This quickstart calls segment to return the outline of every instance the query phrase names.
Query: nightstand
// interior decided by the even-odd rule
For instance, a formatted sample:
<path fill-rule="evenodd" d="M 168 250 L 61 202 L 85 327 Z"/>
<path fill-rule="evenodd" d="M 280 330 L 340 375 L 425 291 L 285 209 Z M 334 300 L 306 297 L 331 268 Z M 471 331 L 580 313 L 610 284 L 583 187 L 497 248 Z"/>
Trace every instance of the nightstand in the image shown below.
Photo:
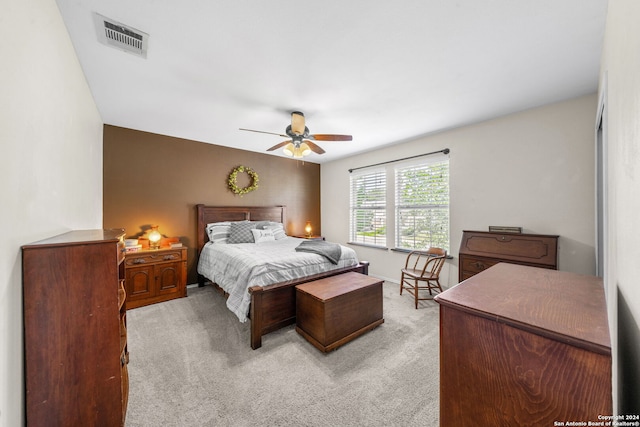
<path fill-rule="evenodd" d="M 186 296 L 187 262 L 187 247 L 173 248 L 150 250 L 126 253 L 125 258 L 125 284 L 127 296 L 126 305 L 130 309 Z"/>
<path fill-rule="evenodd" d="M 300 238 L 301 238 L 309 240 L 324 240 L 326 239 L 322 236 L 314 235 L 310 236 L 302 235 L 291 236 L 293 237 Z"/>

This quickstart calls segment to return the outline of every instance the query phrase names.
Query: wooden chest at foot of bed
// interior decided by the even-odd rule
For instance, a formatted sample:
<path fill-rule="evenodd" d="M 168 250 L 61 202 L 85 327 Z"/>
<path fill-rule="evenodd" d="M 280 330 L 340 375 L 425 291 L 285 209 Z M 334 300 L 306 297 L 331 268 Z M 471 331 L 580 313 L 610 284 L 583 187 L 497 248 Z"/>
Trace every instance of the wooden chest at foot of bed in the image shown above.
<path fill-rule="evenodd" d="M 329 352 L 361 335 L 383 323 L 382 280 L 354 272 L 349 272 L 296 286 L 296 331 L 321 351 Z"/>

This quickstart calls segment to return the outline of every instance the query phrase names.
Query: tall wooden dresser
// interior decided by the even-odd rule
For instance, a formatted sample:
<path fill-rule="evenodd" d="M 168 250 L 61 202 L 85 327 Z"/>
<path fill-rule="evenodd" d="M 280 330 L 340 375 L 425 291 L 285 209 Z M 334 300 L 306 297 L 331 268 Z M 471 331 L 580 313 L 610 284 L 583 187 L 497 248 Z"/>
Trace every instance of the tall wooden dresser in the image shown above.
<path fill-rule="evenodd" d="M 124 230 L 84 230 L 70 232 L 22 247 L 23 267 L 24 329 L 26 404 L 26 420 L 28 426 L 124 426 L 128 396 L 128 355 L 126 333 L 126 311 L 124 283 Z"/>
<path fill-rule="evenodd" d="M 435 300 L 440 304 L 440 426 L 543 426 L 564 425 L 565 421 L 584 422 L 599 422 L 598 415 L 612 415 L 611 353 L 604 288 L 600 278 L 506 263 L 500 263 L 435 296 Z"/>
<path fill-rule="evenodd" d="M 459 278 L 460 282 L 500 262 L 504 262 L 553 269 L 558 269 L 557 255 L 558 235 L 527 234 L 496 232 L 472 231 L 464 230 L 459 253 Z"/>

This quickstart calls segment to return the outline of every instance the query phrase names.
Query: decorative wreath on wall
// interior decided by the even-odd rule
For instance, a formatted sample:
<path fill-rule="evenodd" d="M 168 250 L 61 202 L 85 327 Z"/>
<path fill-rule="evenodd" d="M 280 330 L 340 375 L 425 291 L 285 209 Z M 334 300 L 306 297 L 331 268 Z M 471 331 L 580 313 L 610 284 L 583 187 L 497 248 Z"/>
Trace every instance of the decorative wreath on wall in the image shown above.
<path fill-rule="evenodd" d="M 252 169 L 248 167 L 242 166 L 238 166 L 231 172 L 228 178 L 228 185 L 230 189 L 233 193 L 241 196 L 257 189 L 259 180 L 258 174 Z M 249 186 L 242 188 L 237 185 L 237 177 L 239 173 L 244 173 L 246 172 L 252 180 Z"/>

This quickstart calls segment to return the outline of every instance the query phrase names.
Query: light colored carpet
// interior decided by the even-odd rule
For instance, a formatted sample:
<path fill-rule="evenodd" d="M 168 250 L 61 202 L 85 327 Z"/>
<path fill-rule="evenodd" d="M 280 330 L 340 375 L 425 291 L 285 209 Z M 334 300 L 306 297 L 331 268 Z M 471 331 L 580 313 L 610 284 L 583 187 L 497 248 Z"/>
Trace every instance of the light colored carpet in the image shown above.
<path fill-rule="evenodd" d="M 438 426 L 439 356 L 438 304 L 432 301 L 423 301 L 417 311 L 409 294 L 399 295 L 399 285 L 385 282 L 383 307 L 385 323 L 353 341 L 328 354 L 321 353 L 297 333 L 292 325 L 263 337 L 263 347 L 254 351 L 249 347 L 249 323 L 242 324 L 224 305 L 224 298 L 211 287 L 189 289 L 189 297 L 131 310 L 127 313 L 128 329 L 130 391 L 126 426 L 179 426 Z"/>

